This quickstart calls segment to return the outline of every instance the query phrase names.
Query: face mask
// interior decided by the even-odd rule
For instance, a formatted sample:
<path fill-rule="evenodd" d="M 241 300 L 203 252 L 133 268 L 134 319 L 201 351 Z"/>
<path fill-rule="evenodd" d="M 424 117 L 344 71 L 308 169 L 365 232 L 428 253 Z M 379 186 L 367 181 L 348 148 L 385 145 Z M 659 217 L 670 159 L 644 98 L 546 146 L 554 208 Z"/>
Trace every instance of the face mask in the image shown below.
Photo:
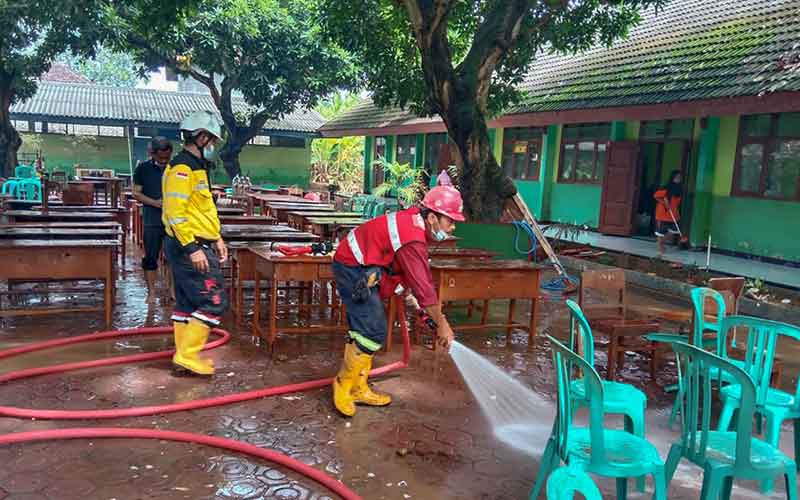
<path fill-rule="evenodd" d="M 215 146 L 214 146 L 210 144 L 203 148 L 203 156 L 206 160 L 213 161 L 215 158 L 216 153 Z"/>
<path fill-rule="evenodd" d="M 445 232 L 440 228 L 439 228 L 434 231 L 433 232 L 433 239 L 438 242 L 440 242 L 446 240 L 448 236 L 446 232 Z M 438 224 L 438 219 L 437 221 L 437 226 Z"/>

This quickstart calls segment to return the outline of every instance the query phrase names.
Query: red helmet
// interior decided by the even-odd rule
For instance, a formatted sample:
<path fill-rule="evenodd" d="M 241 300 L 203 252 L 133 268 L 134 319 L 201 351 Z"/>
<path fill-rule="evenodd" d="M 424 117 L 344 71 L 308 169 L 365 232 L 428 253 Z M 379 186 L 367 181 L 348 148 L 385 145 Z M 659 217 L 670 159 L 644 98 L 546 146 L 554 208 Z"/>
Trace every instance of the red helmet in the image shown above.
<path fill-rule="evenodd" d="M 465 220 L 463 213 L 463 202 L 460 194 L 458 190 L 451 186 L 436 186 L 429 190 L 422 202 L 423 206 L 435 212 L 446 216 L 456 221 L 461 222 Z"/>

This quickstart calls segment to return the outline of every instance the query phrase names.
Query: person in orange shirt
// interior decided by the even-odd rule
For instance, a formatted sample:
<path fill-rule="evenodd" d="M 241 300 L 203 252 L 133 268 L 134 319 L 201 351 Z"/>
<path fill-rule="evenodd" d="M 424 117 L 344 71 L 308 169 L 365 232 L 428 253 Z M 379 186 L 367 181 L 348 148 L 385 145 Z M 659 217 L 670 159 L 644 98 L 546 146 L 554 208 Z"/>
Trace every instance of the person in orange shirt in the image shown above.
<path fill-rule="evenodd" d="M 668 236 L 671 241 L 680 232 L 677 226 L 680 215 L 680 205 L 682 198 L 682 176 L 680 170 L 673 170 L 670 174 L 669 182 L 665 186 L 660 188 L 653 194 L 656 201 L 655 213 L 656 225 L 655 236 L 657 237 L 659 256 L 663 256 L 665 252 L 664 242 Z"/>

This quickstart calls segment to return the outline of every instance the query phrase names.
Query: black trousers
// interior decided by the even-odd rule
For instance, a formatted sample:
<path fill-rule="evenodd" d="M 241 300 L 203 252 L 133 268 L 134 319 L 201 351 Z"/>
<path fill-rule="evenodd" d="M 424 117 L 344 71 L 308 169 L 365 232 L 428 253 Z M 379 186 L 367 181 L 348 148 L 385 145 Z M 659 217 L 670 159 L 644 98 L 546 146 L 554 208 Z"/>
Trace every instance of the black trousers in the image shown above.
<path fill-rule="evenodd" d="M 141 261 L 141 265 L 144 270 L 158 270 L 158 262 L 164 239 L 166 235 L 163 225 L 154 225 L 152 226 L 144 226 L 143 230 L 144 250 L 145 254 Z"/>
<path fill-rule="evenodd" d="M 195 270 L 188 255 L 177 240 L 170 236 L 166 236 L 165 241 L 166 254 L 173 276 L 176 302 L 172 317 L 172 321 L 179 321 L 188 322 L 190 318 L 195 318 L 211 326 L 216 326 L 220 324 L 221 317 L 228 308 L 228 300 L 225 290 L 225 285 L 217 251 L 211 243 L 204 243 L 200 245 L 208 261 L 209 269 L 205 274 Z"/>

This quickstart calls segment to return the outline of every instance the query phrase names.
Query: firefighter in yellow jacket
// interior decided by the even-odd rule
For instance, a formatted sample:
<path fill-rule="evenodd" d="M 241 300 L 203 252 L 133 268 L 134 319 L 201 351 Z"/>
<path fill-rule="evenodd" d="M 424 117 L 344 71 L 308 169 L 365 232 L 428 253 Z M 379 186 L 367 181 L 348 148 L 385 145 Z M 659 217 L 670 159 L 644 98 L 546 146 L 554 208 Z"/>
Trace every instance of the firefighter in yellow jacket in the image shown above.
<path fill-rule="evenodd" d="M 212 112 L 203 111 L 190 114 L 179 125 L 185 148 L 167 165 L 163 175 L 163 207 L 162 218 L 166 232 L 165 250 L 173 275 L 176 303 L 172 317 L 176 350 L 173 363 L 178 373 L 190 372 L 200 375 L 214 375 L 213 361 L 198 357 L 208 338 L 211 327 L 217 326 L 228 304 L 220 265 L 227 259 L 227 249 L 220 235 L 220 222 L 209 185 L 208 172 L 214 149 L 221 137 L 221 124 Z"/>

